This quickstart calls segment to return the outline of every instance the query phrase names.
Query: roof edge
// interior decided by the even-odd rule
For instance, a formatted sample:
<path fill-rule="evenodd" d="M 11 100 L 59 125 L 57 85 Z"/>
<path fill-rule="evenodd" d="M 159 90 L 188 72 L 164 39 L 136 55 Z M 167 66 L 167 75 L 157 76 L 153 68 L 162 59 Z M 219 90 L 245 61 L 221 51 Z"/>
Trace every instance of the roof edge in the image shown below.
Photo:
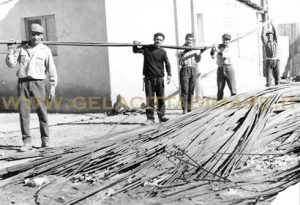
<path fill-rule="evenodd" d="M 262 6 L 255 3 L 250 0 L 236 0 L 238 1 L 245 4 L 246 5 L 258 11 L 264 11 L 265 10 Z"/>

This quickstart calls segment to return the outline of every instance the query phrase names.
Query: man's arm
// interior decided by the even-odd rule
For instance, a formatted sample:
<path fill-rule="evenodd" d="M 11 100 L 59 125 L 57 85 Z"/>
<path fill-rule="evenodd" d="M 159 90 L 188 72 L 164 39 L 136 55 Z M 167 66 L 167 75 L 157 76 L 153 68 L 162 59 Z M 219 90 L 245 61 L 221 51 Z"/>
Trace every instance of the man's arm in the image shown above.
<path fill-rule="evenodd" d="M 279 58 L 280 54 L 280 49 L 278 45 L 278 39 L 276 29 L 272 22 L 271 23 L 273 34 L 273 40 L 276 44 L 276 57 Z"/>
<path fill-rule="evenodd" d="M 198 51 L 189 51 L 187 52 L 182 52 L 179 58 L 179 64 L 184 66 L 184 61 L 188 60 L 189 59 L 194 57 L 197 64 L 198 63 L 199 63 L 201 59 L 201 50 L 199 54 Z"/>
<path fill-rule="evenodd" d="M 19 45 L 16 49 L 15 45 L 8 45 L 8 53 L 6 57 L 6 63 L 9 68 L 15 68 L 17 65 L 19 58 L 20 49 Z"/>
<path fill-rule="evenodd" d="M 199 54 L 196 54 L 195 56 L 195 60 L 198 64 L 200 62 L 202 53 L 206 51 L 208 48 L 205 46 L 204 48 L 200 50 Z"/>
<path fill-rule="evenodd" d="M 264 28 L 268 25 L 266 25 L 262 27 L 261 38 L 263 44 L 266 44 L 268 40 L 266 36 L 266 29 Z"/>
<path fill-rule="evenodd" d="M 199 63 L 201 59 L 201 53 L 202 53 L 201 49 L 198 55 L 196 52 L 195 57 L 195 62 L 198 63 Z"/>
<path fill-rule="evenodd" d="M 136 41 L 133 41 L 134 46 L 132 47 L 133 49 L 133 53 L 143 53 L 144 51 L 142 47 L 138 48 L 140 47 L 137 46 L 141 44 L 141 42 L 134 40 Z"/>
<path fill-rule="evenodd" d="M 48 100 L 51 100 L 54 96 L 55 98 L 55 90 L 57 83 L 57 74 L 56 67 L 54 63 L 53 56 L 51 50 L 49 49 L 46 61 L 46 68 L 49 74 L 50 90 L 50 91 L 49 95 Z"/>
<path fill-rule="evenodd" d="M 169 77 L 170 75 L 171 77 L 171 66 L 166 52 L 165 51 L 164 57 L 164 61 L 166 69 L 166 71 Z"/>
<path fill-rule="evenodd" d="M 167 84 L 169 84 L 171 80 L 171 66 L 167 55 L 166 50 L 164 56 L 164 61 L 166 69 L 167 75 Z"/>
<path fill-rule="evenodd" d="M 217 57 L 218 55 L 221 56 L 223 55 L 221 49 L 219 48 L 223 45 L 221 44 L 217 44 L 219 45 L 213 44 L 210 51 L 210 54 L 213 59 Z"/>
<path fill-rule="evenodd" d="M 213 59 L 217 56 L 220 51 L 218 50 L 217 45 L 219 48 L 219 45 L 213 44 L 211 48 L 210 54 Z"/>
<path fill-rule="evenodd" d="M 271 23 L 273 34 L 273 39 L 276 43 L 278 41 L 277 34 L 275 27 L 271 21 L 270 25 Z"/>

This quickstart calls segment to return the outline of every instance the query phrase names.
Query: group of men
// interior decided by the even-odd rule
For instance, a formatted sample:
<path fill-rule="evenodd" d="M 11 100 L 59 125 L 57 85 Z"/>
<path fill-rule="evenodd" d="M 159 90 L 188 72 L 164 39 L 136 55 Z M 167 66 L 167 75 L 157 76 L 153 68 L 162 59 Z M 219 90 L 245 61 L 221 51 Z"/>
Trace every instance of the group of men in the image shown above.
<path fill-rule="evenodd" d="M 147 122 L 154 123 L 154 111 L 156 111 L 160 122 L 165 122 L 169 119 L 165 117 L 164 86 L 164 68 L 165 66 L 168 77 L 167 78 L 168 84 L 171 79 L 171 67 L 165 50 L 161 46 L 165 38 L 164 33 L 154 33 L 154 43 L 150 45 L 139 47 L 140 41 L 133 41 L 133 53 L 142 53 L 144 56 L 144 62 L 143 71 L 146 94 L 147 107 L 146 112 L 147 118 Z M 179 72 L 180 78 L 181 103 L 183 114 L 192 111 L 192 102 L 195 86 L 195 80 L 197 76 L 196 67 L 201 59 L 201 54 L 207 49 L 205 48 L 200 50 L 186 49 L 180 52 L 178 56 L 179 58 L 178 62 L 181 67 Z M 217 58 L 218 69 L 217 74 L 217 82 L 218 90 L 217 99 L 220 100 L 223 98 L 223 92 L 226 81 L 228 85 L 232 95 L 236 95 L 236 82 L 231 62 L 231 59 L 229 49 L 229 44 L 232 37 L 228 34 L 224 34 L 222 37 L 223 43 L 218 45 L 213 45 L 211 51 L 212 58 Z M 183 46 L 192 48 L 194 40 L 194 34 L 188 33 L 185 38 L 185 43 Z M 157 98 L 158 104 L 157 110 L 155 110 L 154 103 L 154 97 L 155 93 Z"/>
<path fill-rule="evenodd" d="M 41 147 L 47 147 L 50 145 L 49 138 L 49 133 L 46 104 L 46 100 L 51 100 L 55 95 L 55 88 L 57 84 L 57 74 L 51 51 L 47 46 L 42 43 L 44 28 L 38 24 L 32 24 L 30 30 L 29 41 L 16 46 L 15 44 L 8 44 L 8 54 L 6 58 L 7 65 L 11 68 L 16 67 L 19 63 L 19 68 L 17 72 L 18 81 L 19 113 L 23 144 L 20 151 L 26 151 L 32 148 L 31 141 L 30 126 L 30 103 L 33 99 L 40 124 L 41 140 Z M 167 84 L 171 79 L 171 66 L 166 52 L 161 46 L 165 38 L 164 33 L 154 33 L 154 43 L 150 45 L 140 46 L 140 41 L 134 41 L 133 52 L 143 54 L 144 60 L 143 71 L 147 105 L 146 110 L 147 122 L 154 123 L 154 114 L 157 113 L 160 122 L 165 122 L 169 119 L 165 117 L 164 84 L 165 68 L 167 73 Z M 192 99 L 195 87 L 196 71 L 196 65 L 201 61 L 201 54 L 207 49 L 205 48 L 200 50 L 186 49 L 180 52 L 178 62 L 181 67 L 180 72 L 181 102 L 183 113 L 192 111 Z M 237 93 L 235 76 L 229 46 L 231 39 L 231 35 L 225 33 L 222 37 L 222 43 L 218 45 L 213 45 L 210 53 L 213 59 L 215 57 L 218 66 L 217 73 L 217 85 L 218 91 L 217 96 L 217 100 L 221 100 L 226 82 L 232 95 L 236 95 Z M 265 47 L 267 71 L 266 73 L 267 81 L 267 86 L 270 86 L 271 78 L 272 73 L 276 86 L 279 82 L 278 53 L 278 49 L 274 26 L 272 31 L 266 31 L 267 40 L 263 39 Z M 194 38 L 193 34 L 188 33 L 185 38 L 185 44 L 182 46 L 193 47 Z M 49 75 L 50 88 L 49 92 L 46 92 L 45 78 Z M 156 110 L 154 104 L 155 94 L 157 99 L 158 105 Z"/>
<path fill-rule="evenodd" d="M 160 47 L 166 36 L 162 33 L 154 33 L 154 42 L 152 45 L 139 47 L 140 41 L 134 41 L 133 52 L 136 53 L 142 53 L 144 56 L 144 61 L 143 72 L 146 91 L 147 111 L 146 109 L 147 122 L 154 123 L 154 111 L 156 111 L 160 122 L 164 122 L 169 119 L 165 117 L 164 88 L 164 65 L 168 76 L 167 80 L 169 84 L 171 77 L 171 67 L 165 50 Z M 222 100 L 224 95 L 224 90 L 226 82 L 232 96 L 237 95 L 235 72 L 232 65 L 232 54 L 230 46 L 231 38 L 231 34 L 225 33 L 222 37 L 222 43 L 217 45 L 216 44 L 212 45 L 210 53 L 211 57 L 215 59 L 218 67 L 217 72 L 217 100 Z M 206 48 L 196 51 L 192 49 L 186 49 L 178 53 L 179 63 L 181 67 L 179 72 L 180 82 L 181 103 L 183 114 L 192 110 L 192 102 L 195 86 L 195 81 L 197 77 L 196 68 L 201 59 L 201 54 L 207 49 Z M 279 66 L 278 49 L 276 33 L 274 26 L 271 23 L 272 30 L 267 30 L 267 32 L 263 26 L 262 37 L 264 46 L 265 60 L 265 68 L 266 86 L 269 87 L 273 76 L 276 85 L 279 85 Z M 182 46 L 193 47 L 194 38 L 193 34 L 188 33 L 185 38 L 185 44 Z M 155 110 L 154 103 L 154 97 L 155 93 L 157 98 L 158 104 L 157 110 Z"/>

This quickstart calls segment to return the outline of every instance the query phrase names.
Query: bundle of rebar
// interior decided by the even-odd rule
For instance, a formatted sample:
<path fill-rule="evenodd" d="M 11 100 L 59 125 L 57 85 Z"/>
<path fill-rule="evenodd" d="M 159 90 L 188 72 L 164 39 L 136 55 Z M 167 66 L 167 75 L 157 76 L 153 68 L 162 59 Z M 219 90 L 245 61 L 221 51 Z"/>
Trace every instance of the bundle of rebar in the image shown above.
<path fill-rule="evenodd" d="M 113 197 L 125 192 L 130 193 L 139 190 L 139 196 L 154 196 L 167 203 L 177 200 L 208 201 L 215 197 L 215 204 L 228 204 L 239 203 L 244 204 L 270 200 L 279 192 L 300 181 L 300 167 L 298 163 L 300 139 L 299 125 L 300 117 L 300 84 L 292 83 L 268 88 L 250 93 L 243 94 L 219 101 L 212 101 L 211 104 L 162 124 L 155 124 L 119 133 L 111 134 L 103 138 L 85 142 L 75 147 L 63 147 L 41 152 L 37 159 L 24 164 L 0 170 L 0 186 L 21 182 L 26 178 L 48 175 L 55 175 L 65 177 L 72 180 L 81 175 L 94 177 L 101 181 L 101 186 L 64 204 L 74 204 L 91 196 L 109 190 L 114 192 L 107 197 Z M 288 156 L 291 160 L 282 167 L 279 161 L 289 161 Z M 268 162 L 276 162 L 278 166 L 273 167 Z M 257 188 L 261 183 L 266 186 Z"/>

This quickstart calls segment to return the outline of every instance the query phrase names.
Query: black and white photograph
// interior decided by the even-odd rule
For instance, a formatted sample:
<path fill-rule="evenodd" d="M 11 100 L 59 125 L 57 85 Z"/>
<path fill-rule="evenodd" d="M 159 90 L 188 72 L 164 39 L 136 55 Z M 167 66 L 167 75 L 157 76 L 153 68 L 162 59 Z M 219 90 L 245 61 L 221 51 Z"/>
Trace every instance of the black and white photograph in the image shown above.
<path fill-rule="evenodd" d="M 7 205 L 174 205 L 300 205 L 300 0 L 276 0 L 0 0 L 0 205 Z"/>

